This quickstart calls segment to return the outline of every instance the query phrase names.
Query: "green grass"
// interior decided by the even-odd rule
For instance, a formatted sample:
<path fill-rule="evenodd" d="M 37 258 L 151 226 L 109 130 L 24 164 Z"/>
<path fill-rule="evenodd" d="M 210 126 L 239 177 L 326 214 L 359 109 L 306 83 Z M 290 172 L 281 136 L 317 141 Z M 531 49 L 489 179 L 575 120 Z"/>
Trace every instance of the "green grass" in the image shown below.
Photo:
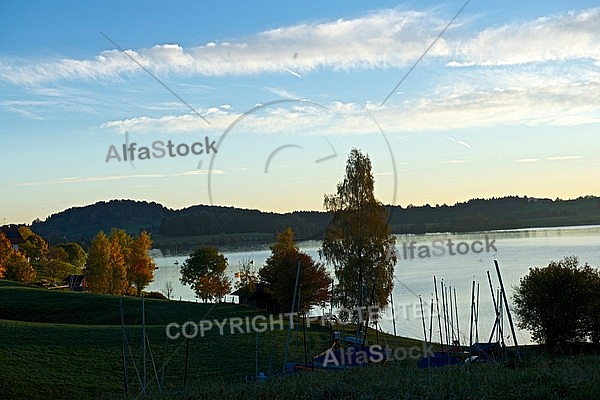
<path fill-rule="evenodd" d="M 0 369 L 0 392 L 11 398 L 42 398 L 49 394 L 56 398 L 68 397 L 87 398 L 113 398 L 123 393 L 123 377 L 121 355 L 120 297 L 62 291 L 52 291 L 4 281 L 0 281 L 0 329 L 2 336 L 0 343 L 0 359 L 4 367 Z M 164 377 L 160 374 L 164 387 L 170 391 L 183 388 L 186 343 L 182 336 L 176 340 L 166 340 L 166 326 L 173 321 L 181 325 L 187 321 L 218 320 L 236 317 L 244 319 L 267 314 L 253 309 L 229 303 L 215 304 L 192 303 L 147 299 L 145 303 L 147 332 L 156 368 L 166 365 Z M 217 327 L 189 341 L 188 376 L 189 383 L 201 381 L 238 383 L 255 374 L 256 350 L 256 333 L 232 333 L 227 324 L 223 336 Z M 131 352 L 128 356 L 129 382 L 134 392 L 140 390 L 133 363 L 141 370 L 141 299 L 125 297 L 123 303 L 126 334 Z M 259 333 L 259 370 L 271 374 L 282 369 L 287 329 Z M 309 357 L 328 348 L 329 328 L 313 324 L 307 331 L 307 345 Z M 297 330 L 292 332 L 289 359 L 300 361 L 304 359 L 302 333 Z M 149 380 L 154 367 L 148 353 L 147 366 Z M 399 345 L 419 343 L 408 339 L 401 339 Z M 381 340 L 393 343 L 390 335 L 380 335 Z M 154 380 L 149 388 L 156 392 L 158 388 Z M 348 333 L 354 328 L 348 325 Z"/>
<path fill-rule="evenodd" d="M 237 317 L 245 318 L 268 314 L 233 304 L 201 304 L 148 299 L 145 304 L 148 339 L 156 367 L 167 366 L 158 375 L 162 383 L 160 395 L 154 375 L 150 352 L 147 358 L 148 398 L 185 399 L 391 399 L 405 398 L 424 399 L 481 398 L 585 399 L 600 397 L 600 357 L 593 355 L 569 356 L 550 356 L 532 353 L 521 363 L 513 361 L 419 370 L 413 360 L 336 372 L 317 372 L 283 376 L 274 376 L 282 368 L 287 329 L 259 333 L 258 368 L 272 376 L 266 383 L 247 383 L 247 379 L 255 375 L 256 337 L 254 333 L 220 334 L 217 328 L 189 341 L 187 385 L 183 385 L 187 342 L 182 338 L 166 341 L 165 326 L 171 322 L 200 321 L 203 317 L 210 320 Z M 108 399 L 123 398 L 123 374 L 121 352 L 120 297 L 44 290 L 0 280 L 0 399 Z M 142 398 L 134 364 L 141 370 L 141 300 L 134 298 L 124 298 L 125 330 L 129 345 L 127 368 L 131 398 Z M 312 355 L 326 349 L 328 342 L 329 328 L 313 325 L 307 331 L 308 353 Z M 290 359 L 300 361 L 304 359 L 302 333 L 297 331 L 291 335 Z M 419 342 L 398 337 L 398 345 L 406 348 Z M 380 343 L 394 344 L 395 339 L 389 335 L 380 335 Z M 370 341 L 374 343 L 375 335 L 370 333 Z"/>

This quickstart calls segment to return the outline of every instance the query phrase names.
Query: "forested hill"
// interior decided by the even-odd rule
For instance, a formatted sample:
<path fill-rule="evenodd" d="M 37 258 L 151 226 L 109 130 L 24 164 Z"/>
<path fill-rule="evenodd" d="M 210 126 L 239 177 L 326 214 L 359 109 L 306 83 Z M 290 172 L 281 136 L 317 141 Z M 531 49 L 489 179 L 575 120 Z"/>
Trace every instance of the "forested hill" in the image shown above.
<path fill-rule="evenodd" d="M 162 220 L 176 215 L 174 211 L 154 202 L 126 200 L 113 200 L 108 202 L 100 201 L 94 204 L 81 207 L 74 207 L 49 216 L 44 222 L 37 220 L 32 223 L 31 229 L 53 244 L 68 241 L 76 241 L 85 244 L 101 230 L 108 234 L 113 227 L 123 228 L 130 233 L 137 233 L 141 230 L 152 232 L 157 231 Z"/>
<path fill-rule="evenodd" d="M 52 215 L 44 221 L 35 221 L 30 228 L 52 243 L 74 240 L 86 245 L 101 229 L 108 233 L 112 227 L 125 228 L 130 234 L 144 230 L 151 232 L 156 245 L 171 245 L 175 243 L 194 242 L 194 238 L 204 238 L 196 242 L 219 244 L 240 241 L 272 241 L 276 233 L 291 225 L 298 239 L 319 238 L 331 217 L 326 212 L 310 212 L 300 211 L 282 214 L 229 207 L 199 205 L 179 210 L 173 210 L 153 202 L 126 200 L 112 200 L 82 207 L 75 207 Z M 539 199 L 524 197 L 510 197 L 486 199 L 474 199 L 451 206 L 443 205 L 409 206 L 405 208 L 398 206 L 388 206 L 393 233 L 456 232 L 533 227 L 600 224 L 600 197 L 588 196 L 572 200 Z"/>

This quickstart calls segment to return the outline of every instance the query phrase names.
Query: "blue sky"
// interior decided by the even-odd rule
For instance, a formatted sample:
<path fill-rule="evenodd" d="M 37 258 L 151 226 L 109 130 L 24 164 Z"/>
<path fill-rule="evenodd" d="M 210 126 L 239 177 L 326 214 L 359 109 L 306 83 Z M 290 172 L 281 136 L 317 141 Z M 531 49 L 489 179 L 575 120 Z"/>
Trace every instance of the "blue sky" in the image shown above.
<path fill-rule="evenodd" d="M 0 3 L 0 148 L 5 172 L 0 178 L 0 217 L 8 223 L 27 223 L 65 209 L 102 200 L 129 199 L 156 201 L 174 209 L 196 204 L 215 204 L 273 211 L 322 210 L 323 194 L 333 193 L 344 172 L 347 155 L 354 146 L 370 154 L 378 198 L 386 204 L 450 204 L 472 198 L 512 195 L 571 198 L 583 195 L 600 195 L 600 30 L 600 8 L 592 1 L 558 2 L 471 1 L 398 88 L 394 88 L 466 2 L 456 1 L 437 2 L 339 1 L 289 3 L 274 2 L 100 2 L 96 3 L 17 1 Z M 217 152 L 138 159 L 138 149 L 169 140 L 183 152 L 194 143 L 216 143 Z M 111 146 L 120 151 L 124 143 L 136 145 L 133 162 L 109 158 Z"/>

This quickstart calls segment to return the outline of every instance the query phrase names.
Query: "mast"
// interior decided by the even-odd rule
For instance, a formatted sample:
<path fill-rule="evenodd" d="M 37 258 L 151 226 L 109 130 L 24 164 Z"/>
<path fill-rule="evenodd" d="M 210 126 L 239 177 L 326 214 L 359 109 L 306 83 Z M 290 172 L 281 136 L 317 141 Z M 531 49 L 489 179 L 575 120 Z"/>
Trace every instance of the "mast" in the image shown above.
<path fill-rule="evenodd" d="M 440 335 L 440 343 L 442 352 L 444 351 L 443 334 L 441 323 L 441 318 L 439 308 L 439 303 L 437 287 L 437 283 L 435 275 L 434 276 L 434 287 L 435 291 L 436 307 L 438 320 L 438 324 Z"/>
<path fill-rule="evenodd" d="M 499 267 L 497 260 L 494 260 L 496 270 L 499 280 L 501 292 L 504 302 L 506 313 L 507 314 L 513 340 L 514 341 L 517 355 L 520 360 L 520 353 L 516 335 L 513 322 L 506 295 Z"/>

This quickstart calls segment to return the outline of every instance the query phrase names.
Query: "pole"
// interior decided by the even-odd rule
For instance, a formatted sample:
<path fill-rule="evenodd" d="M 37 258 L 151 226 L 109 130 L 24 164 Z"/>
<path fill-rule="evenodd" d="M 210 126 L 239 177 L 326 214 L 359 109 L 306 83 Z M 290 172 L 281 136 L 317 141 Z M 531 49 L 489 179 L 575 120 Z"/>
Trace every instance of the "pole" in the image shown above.
<path fill-rule="evenodd" d="M 425 344 L 427 344 L 427 334 L 426 330 L 425 319 L 423 311 L 423 305 L 421 296 L 419 296 L 420 306 L 422 316 L 422 320 L 424 336 Z"/>
<path fill-rule="evenodd" d="M 520 360 L 520 353 L 516 335 L 513 322 L 508 303 L 499 267 L 497 260 L 494 260 L 494 262 L 499 281 L 501 290 L 501 293 L 504 300 L 505 309 L 507 314 L 512 336 L 514 341 L 517 355 Z"/>
<path fill-rule="evenodd" d="M 442 313 L 444 324 L 444 333 L 446 337 L 446 343 L 445 341 L 446 345 L 448 341 L 447 317 L 446 319 L 446 304 L 445 297 L 444 282 L 442 278 L 440 286 L 442 302 Z"/>
<path fill-rule="evenodd" d="M 146 393 L 147 384 L 146 357 L 146 345 L 145 334 L 146 336 L 145 327 L 145 298 L 142 292 L 142 343 L 143 365 L 143 390 L 144 396 Z"/>
<path fill-rule="evenodd" d="M 397 334 L 396 327 L 395 314 L 393 298 L 393 291 L 390 295 L 391 299 L 392 313 L 393 329 L 394 333 L 394 346 L 397 347 Z"/>
<path fill-rule="evenodd" d="M 258 329 L 255 334 L 256 339 L 255 340 L 255 381 L 258 377 L 258 358 L 259 342 Z"/>
<path fill-rule="evenodd" d="M 190 341 L 189 335 L 190 337 L 189 330 L 189 323 L 186 327 L 186 334 L 187 332 L 186 339 L 185 361 L 184 366 L 184 378 L 183 383 L 184 389 L 186 386 L 188 369 L 189 351 L 189 339 Z"/>
<path fill-rule="evenodd" d="M 493 286 L 490 275 L 489 270 L 486 272 L 487 276 L 494 307 L 496 316 L 495 320 L 490 337 L 488 343 L 491 343 L 496 327 L 498 326 L 498 333 L 500 330 L 500 328 L 498 324 L 499 318 L 499 311 L 498 306 L 494 292 Z"/>
<path fill-rule="evenodd" d="M 436 306 L 440 336 L 440 341 L 441 349 L 442 353 L 444 351 L 443 334 L 441 323 L 441 318 L 439 308 L 439 303 L 437 287 L 437 283 L 435 275 L 434 276 L 434 286 L 435 292 Z"/>
<path fill-rule="evenodd" d="M 454 324 L 453 308 L 452 299 L 452 288 L 450 285 L 448 289 L 449 293 L 449 303 L 450 317 L 451 337 L 451 343 L 453 346 L 455 341 Z"/>
<path fill-rule="evenodd" d="M 477 293 L 476 304 L 475 323 L 475 332 L 476 340 L 475 338 L 476 343 L 479 343 L 478 329 L 479 321 L 479 307 L 480 289 L 480 285 L 478 281 L 477 286 Z"/>
<path fill-rule="evenodd" d="M 293 313 L 294 313 L 296 297 L 300 271 L 301 263 L 299 258 L 298 263 L 294 292 L 292 307 L 291 321 L 293 321 Z M 291 324 L 292 326 L 291 322 L 288 328 L 288 332 L 284 356 L 284 362 L 283 369 L 285 372 L 286 365 L 287 365 L 289 346 L 291 331 Z"/>
<path fill-rule="evenodd" d="M 128 398 L 128 374 L 127 370 L 126 351 L 126 338 L 124 322 L 123 301 L 123 295 L 120 300 L 121 327 L 122 337 L 122 353 L 123 373 L 124 385 L 125 397 Z"/>
<path fill-rule="evenodd" d="M 429 342 L 431 345 L 432 341 L 432 332 L 433 320 L 434 302 L 433 293 L 431 294 L 430 311 L 430 316 L 429 335 Z"/>
<path fill-rule="evenodd" d="M 330 311 L 329 316 L 330 336 L 330 341 L 329 346 L 331 347 L 333 344 L 334 339 L 333 330 L 333 312 L 332 310 L 333 306 L 334 286 L 334 282 L 332 278 L 331 290 Z"/>
<path fill-rule="evenodd" d="M 455 310 L 456 320 L 457 334 L 458 346 L 460 346 L 460 331 L 459 318 L 457 306 L 456 289 L 456 288 L 453 289 L 454 293 L 454 300 Z"/>
<path fill-rule="evenodd" d="M 470 313 L 470 328 L 469 349 L 469 357 L 473 356 L 472 355 L 472 348 L 473 340 L 472 342 L 473 336 L 473 322 L 474 306 L 475 286 L 475 280 L 473 280 L 472 283 L 472 292 L 470 308 L 471 308 Z"/>

